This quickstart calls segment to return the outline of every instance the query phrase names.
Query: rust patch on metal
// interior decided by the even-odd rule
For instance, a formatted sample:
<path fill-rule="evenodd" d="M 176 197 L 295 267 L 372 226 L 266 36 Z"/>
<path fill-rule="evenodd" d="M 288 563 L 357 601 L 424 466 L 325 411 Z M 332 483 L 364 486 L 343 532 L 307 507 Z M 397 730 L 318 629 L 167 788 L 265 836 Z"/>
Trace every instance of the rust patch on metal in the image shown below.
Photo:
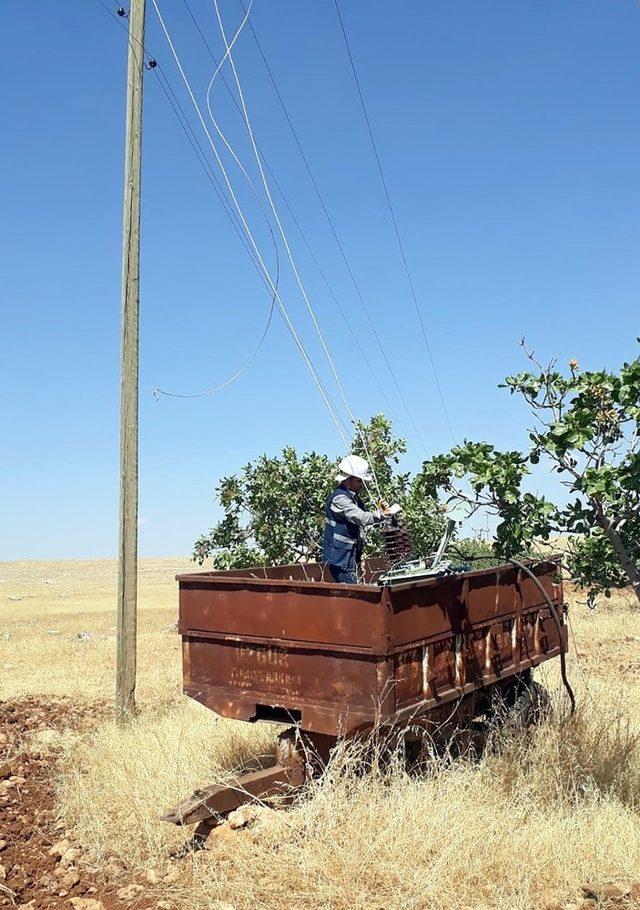
<path fill-rule="evenodd" d="M 376 723 L 395 723 L 409 711 L 419 714 L 520 673 L 566 650 L 566 634 L 560 636 L 536 585 L 512 565 L 447 576 L 422 579 L 386 588 L 372 584 L 338 585 L 324 577 L 321 565 L 302 565 L 178 576 L 180 591 L 180 630 L 183 640 L 184 689 L 189 695 L 222 715 L 247 720 L 296 720 L 303 730 L 336 737 Z M 550 559 L 530 565 L 562 616 L 562 585 L 556 583 L 557 561 Z M 364 577 L 372 583 L 385 568 L 383 560 L 365 562 Z"/>

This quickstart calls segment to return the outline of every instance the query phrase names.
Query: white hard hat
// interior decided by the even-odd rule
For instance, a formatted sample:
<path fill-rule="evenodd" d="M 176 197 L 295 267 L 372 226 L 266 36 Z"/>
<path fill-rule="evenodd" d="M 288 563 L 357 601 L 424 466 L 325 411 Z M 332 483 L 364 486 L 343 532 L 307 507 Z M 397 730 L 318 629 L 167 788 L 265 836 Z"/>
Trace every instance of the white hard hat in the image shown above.
<path fill-rule="evenodd" d="M 339 472 L 335 478 L 338 482 L 343 482 L 349 477 L 354 477 L 362 480 L 366 482 L 371 481 L 372 477 L 370 471 L 369 463 L 363 458 L 357 455 L 349 454 L 339 463 Z"/>

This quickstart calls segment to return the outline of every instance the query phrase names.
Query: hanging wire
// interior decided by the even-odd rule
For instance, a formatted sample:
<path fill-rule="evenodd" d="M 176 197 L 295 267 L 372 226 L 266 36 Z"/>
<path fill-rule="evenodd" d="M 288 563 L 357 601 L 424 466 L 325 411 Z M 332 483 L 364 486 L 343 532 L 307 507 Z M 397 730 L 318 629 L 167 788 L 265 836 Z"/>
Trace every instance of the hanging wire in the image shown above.
<path fill-rule="evenodd" d="M 141 43 L 142 54 L 148 59 L 147 67 L 155 71 L 160 85 L 188 141 L 231 221 L 243 245 L 259 272 L 264 283 L 273 290 L 273 298 L 268 321 L 256 348 L 242 367 L 227 380 L 214 388 L 194 395 L 183 395 L 156 388 L 153 393 L 182 398 L 199 397 L 219 391 L 237 379 L 246 369 L 258 352 L 264 341 L 270 325 L 274 308 L 277 303 L 302 355 L 325 401 L 343 442 L 349 448 L 349 441 L 340 424 L 335 406 L 331 400 L 297 335 L 283 306 L 278 290 L 279 276 L 279 261 L 273 231 L 271 235 L 276 252 L 277 272 L 275 283 L 270 277 L 230 185 L 228 179 L 204 122 L 200 111 L 167 30 L 158 6 L 154 0 L 155 9 L 177 65 L 222 171 L 244 230 L 254 250 L 248 247 L 238 225 L 238 219 L 230 206 L 181 105 L 161 67 Z M 371 464 L 379 500 L 382 498 L 364 431 L 350 411 L 339 379 L 327 348 L 326 352 L 331 363 L 354 428 L 360 434 L 364 449 Z M 113 14 L 102 0 L 98 0 L 103 9 L 128 32 L 124 23 Z M 229 54 L 248 17 L 248 10 L 245 17 L 225 55 Z M 230 151 L 240 166 L 237 157 L 225 139 Z M 214 78 L 224 61 L 223 57 Z M 242 168 L 250 182 L 247 172 Z"/>
<path fill-rule="evenodd" d="M 248 22 L 249 27 L 286 120 L 302 159 L 319 202 L 350 279 L 398 395 L 408 416 L 416 436 L 427 455 L 427 448 L 398 380 L 388 355 L 383 344 L 352 268 L 337 230 L 301 142 L 298 134 L 258 37 L 251 21 Z M 342 317 L 346 318 L 336 299 Z M 244 10 L 244 2 L 240 0 L 241 5 Z M 329 287 L 330 294 L 335 297 Z M 386 393 L 382 392 L 387 400 Z M 285 198 L 285 203 L 290 210 Z M 326 285 L 326 280 L 321 272 Z"/>
<path fill-rule="evenodd" d="M 199 120 L 204 130 L 224 179 L 226 186 L 247 236 L 263 271 L 276 298 L 276 302 L 289 331 L 310 372 L 341 438 L 346 446 L 348 438 L 338 412 L 328 392 L 324 386 L 299 336 L 269 272 L 234 191 L 222 159 L 205 121 L 192 88 L 163 17 L 157 0 L 151 0 L 168 44 Z"/>
<path fill-rule="evenodd" d="M 318 322 L 316 315 L 301 278 L 288 239 L 272 197 L 256 142 L 244 94 L 232 53 L 232 43 L 228 41 L 221 15 L 218 0 L 213 0 L 216 16 L 225 47 L 225 55 L 229 61 L 236 85 L 244 119 L 264 190 L 277 225 L 294 275 L 338 388 L 345 408 L 357 432 L 360 432 L 364 448 L 368 458 L 379 499 L 382 498 L 375 471 L 369 452 L 366 438 L 349 405 L 343 384 L 325 338 Z M 212 76 L 207 89 L 207 105 L 210 116 L 215 128 L 237 161 L 238 160 L 220 130 L 211 110 L 210 95 L 214 80 L 223 60 Z M 247 10 L 244 19 L 234 38 L 235 40 L 248 19 L 249 14 Z"/>
<path fill-rule="evenodd" d="M 343 321 L 373 378 L 392 416 L 399 423 L 395 410 L 379 377 L 349 320 L 318 259 L 313 250 L 309 241 L 290 204 L 286 195 L 273 170 L 261 146 L 256 143 L 264 164 L 313 262 Z M 182 0 L 197 31 L 215 66 L 218 67 L 218 61 L 188 1 Z M 355 286 L 380 347 L 381 342 L 356 282 L 343 249 L 341 247 L 341 253 Z M 243 115 L 236 97 L 225 77 L 221 72 L 220 76 L 238 112 Z M 400 397 L 404 399 L 403 393 L 399 387 L 390 363 L 383 349 L 384 356 Z M 258 47 L 267 67 L 272 83 L 273 78 L 259 43 Z M 341 246 L 331 220 L 330 225 L 340 247 Z M 409 416 L 419 437 L 419 432 L 409 411 Z M 282 99 L 274 82 L 274 87 L 282 105 Z M 249 19 L 248 25 L 255 37 L 253 26 Z M 329 219 L 329 214 L 321 198 L 321 203 Z M 304 158 L 307 169 L 309 169 L 308 161 Z M 246 12 L 246 7 L 242 3 L 242 7 Z M 285 114 L 290 122 L 286 109 Z M 316 185 L 316 193 L 320 192 Z M 314 175 L 310 174 L 312 180 Z"/>
<path fill-rule="evenodd" d="M 252 262 L 265 288 L 269 291 L 269 286 L 251 249 L 239 226 L 238 220 L 224 194 L 221 184 L 213 171 L 184 111 L 165 73 L 155 59 L 136 38 L 147 61 L 146 68 L 154 70 L 160 87 L 183 131 L 191 148 L 202 167 L 208 180 L 227 215 L 242 245 Z M 190 398 L 203 397 L 220 391 L 236 381 L 249 367 L 261 349 L 268 334 L 275 310 L 275 296 L 272 297 L 266 323 L 258 342 L 249 356 L 240 367 L 228 379 L 211 389 L 195 394 L 181 394 L 154 387 L 153 394 L 157 401 L 159 395 L 180 398 Z M 276 267 L 275 286 L 279 285 L 280 271 L 279 252 L 271 226 L 263 210 L 274 248 Z M 129 30 L 123 21 L 119 10 L 115 13 L 101 0 L 96 0 L 106 12 L 128 35 Z"/>
<path fill-rule="evenodd" d="M 231 375 L 228 379 L 212 388 L 201 392 L 189 394 L 182 394 L 160 389 L 157 385 L 154 389 L 154 396 L 156 400 L 160 394 L 181 399 L 205 397 L 221 391 L 239 378 L 249 367 L 254 360 L 266 339 L 271 322 L 276 303 L 276 297 L 274 293 L 267 323 L 257 345 L 237 371 Z M 232 153 L 258 202 L 261 211 L 265 220 L 274 247 L 276 259 L 276 267 L 275 290 L 279 287 L 280 273 L 280 264 L 277 243 L 268 215 L 261 200 L 257 189 L 249 174 L 237 158 L 231 147 L 227 144 L 229 149 Z M 231 48 L 241 33 L 249 15 L 253 0 L 252 0 L 244 19 L 237 30 L 230 45 Z M 268 285 L 253 254 L 249 249 L 252 258 L 264 282 Z M 226 58 L 226 53 L 218 66 L 213 78 L 215 79 Z"/>
<path fill-rule="evenodd" d="M 349 61 L 361 107 L 380 176 L 387 204 L 401 256 L 411 295 L 416 311 L 442 408 L 451 437 L 455 444 L 456 439 L 452 426 L 428 337 L 422 313 L 418 301 L 413 280 L 404 247 L 379 153 L 368 114 L 358 76 L 339 5 L 338 0 L 333 0 L 336 10 Z"/>
<path fill-rule="evenodd" d="M 249 19 L 248 24 L 287 122 L 329 226 L 370 327 L 392 379 L 394 385 L 405 408 L 417 437 L 426 454 L 426 447 L 384 347 L 347 256 L 298 135 L 251 21 Z M 289 203 L 287 198 L 260 146 L 256 143 L 264 164 L 273 180 L 293 221 L 341 316 L 392 413 L 394 409 L 379 378 L 350 323 L 311 246 Z M 217 62 L 209 44 L 187 0 L 183 1 L 213 61 Z M 224 83 L 237 108 L 242 113 L 234 94 L 223 76 Z M 241 0 L 242 9 L 246 12 L 246 7 Z"/>
<path fill-rule="evenodd" d="M 256 358 L 266 339 L 269 331 L 276 305 L 276 292 L 279 284 L 280 274 L 279 260 L 276 267 L 275 288 L 272 298 L 267 321 L 265 325 L 261 336 L 258 342 L 247 358 L 237 370 L 223 382 L 212 388 L 198 393 L 184 394 L 168 391 L 155 386 L 153 390 L 154 397 L 158 400 L 159 395 L 182 399 L 188 399 L 204 397 L 217 393 L 229 386 L 239 378 L 250 366 Z"/>

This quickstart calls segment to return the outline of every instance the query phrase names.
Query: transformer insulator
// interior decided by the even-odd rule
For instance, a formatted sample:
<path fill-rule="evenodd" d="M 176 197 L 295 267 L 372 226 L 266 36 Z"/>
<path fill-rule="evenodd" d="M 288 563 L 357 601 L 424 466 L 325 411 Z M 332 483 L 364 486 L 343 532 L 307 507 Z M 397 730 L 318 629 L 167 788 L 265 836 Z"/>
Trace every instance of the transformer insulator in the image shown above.
<path fill-rule="evenodd" d="M 391 565 L 407 559 L 412 555 L 413 549 L 412 541 L 408 530 L 396 519 L 393 523 L 381 529 L 382 538 L 385 551 Z"/>

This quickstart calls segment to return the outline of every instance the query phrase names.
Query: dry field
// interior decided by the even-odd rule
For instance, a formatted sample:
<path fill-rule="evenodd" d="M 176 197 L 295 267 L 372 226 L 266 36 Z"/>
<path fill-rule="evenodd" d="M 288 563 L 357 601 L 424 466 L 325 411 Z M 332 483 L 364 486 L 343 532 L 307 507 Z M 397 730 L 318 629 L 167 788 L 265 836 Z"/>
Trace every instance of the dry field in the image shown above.
<path fill-rule="evenodd" d="M 211 783 L 245 760 L 270 749 L 274 729 L 222 720 L 180 696 L 180 646 L 176 633 L 176 572 L 191 568 L 186 559 L 141 561 L 139 717 L 125 729 L 117 729 L 110 718 L 113 688 L 115 563 L 108 561 L 0 564 L 0 699 L 15 705 L 59 704 L 61 718 L 70 705 L 85 718 L 84 724 L 43 721 L 19 745 L 31 756 L 49 755 L 54 781 L 50 840 L 67 838 L 73 866 L 95 883 L 80 900 L 102 900 L 105 907 L 160 908 L 323 910 L 525 910 L 598 906 L 580 887 L 583 882 L 613 882 L 630 895 L 620 905 L 640 907 L 640 612 L 621 594 L 592 612 L 572 598 L 570 675 L 580 701 L 577 717 L 561 726 L 556 717 L 529 736 L 516 736 L 480 762 L 460 760 L 434 767 L 430 775 L 409 778 L 401 768 L 360 778 L 350 772 L 348 755 L 290 812 L 264 811 L 255 826 L 236 832 L 224 827 L 211 838 L 208 850 L 178 862 L 169 856 L 182 839 L 180 831 L 157 821 L 158 813 L 198 786 Z M 34 906 L 100 910 L 78 902 L 71 885 L 46 900 L 25 886 L 23 901 L 36 897 Z M 563 701 L 555 668 L 540 673 L 560 711 Z M 11 869 L 2 877 L 3 852 L 0 846 L 0 902 L 10 906 Z M 0 762 L 20 747 L 0 733 Z M 134 882 L 141 887 L 117 895 L 118 888 Z"/>

